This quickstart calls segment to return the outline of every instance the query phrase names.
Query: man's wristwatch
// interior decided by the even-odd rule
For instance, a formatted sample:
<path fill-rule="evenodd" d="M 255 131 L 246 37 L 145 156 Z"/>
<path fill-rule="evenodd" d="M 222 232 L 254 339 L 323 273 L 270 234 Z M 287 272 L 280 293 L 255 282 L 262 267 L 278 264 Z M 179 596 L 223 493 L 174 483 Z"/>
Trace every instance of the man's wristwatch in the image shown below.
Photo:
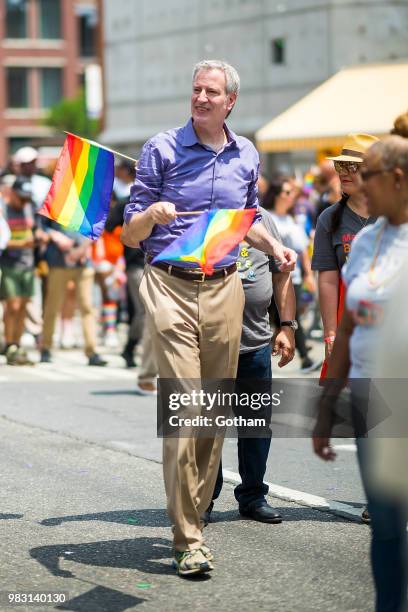
<path fill-rule="evenodd" d="M 289 327 L 294 331 L 295 331 L 299 328 L 297 320 L 288 320 L 286 321 L 281 321 L 280 323 L 280 327 L 284 327 L 285 326 Z"/>

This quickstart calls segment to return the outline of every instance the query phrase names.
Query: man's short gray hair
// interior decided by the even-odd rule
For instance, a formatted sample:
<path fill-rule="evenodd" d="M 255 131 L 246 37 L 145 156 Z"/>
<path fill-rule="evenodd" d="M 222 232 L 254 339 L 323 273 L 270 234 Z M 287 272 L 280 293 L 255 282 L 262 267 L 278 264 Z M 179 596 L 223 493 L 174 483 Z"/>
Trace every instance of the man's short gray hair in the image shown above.
<path fill-rule="evenodd" d="M 408 175 L 408 139 L 400 136 L 392 135 L 394 136 L 389 136 L 375 143 L 370 147 L 369 151 L 379 156 L 382 162 L 384 169 L 391 170 L 398 167 Z"/>
<path fill-rule="evenodd" d="M 225 76 L 226 84 L 226 93 L 229 94 L 233 93 L 238 94 L 240 86 L 240 79 L 238 73 L 234 67 L 227 63 L 223 61 L 219 60 L 202 60 L 195 65 L 193 71 L 193 82 L 196 77 L 199 71 L 204 70 L 208 70 L 217 69 L 223 71 Z"/>

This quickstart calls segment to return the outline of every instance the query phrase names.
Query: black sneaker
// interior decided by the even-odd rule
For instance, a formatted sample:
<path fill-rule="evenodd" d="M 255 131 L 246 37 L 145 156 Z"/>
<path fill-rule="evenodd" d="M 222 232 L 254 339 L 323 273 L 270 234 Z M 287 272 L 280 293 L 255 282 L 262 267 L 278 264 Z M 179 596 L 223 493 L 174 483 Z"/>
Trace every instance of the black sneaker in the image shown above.
<path fill-rule="evenodd" d="M 128 351 L 125 349 L 121 354 L 126 363 L 126 367 L 129 368 L 135 368 L 136 364 L 134 359 L 133 352 Z"/>
<path fill-rule="evenodd" d="M 97 366 L 102 367 L 107 365 L 107 361 L 103 360 L 96 352 L 89 357 L 89 361 L 88 365 L 91 366 Z"/>
<path fill-rule="evenodd" d="M 52 361 L 51 354 L 49 350 L 47 349 L 42 349 L 40 355 L 40 362 L 43 363 L 51 363 Z"/>

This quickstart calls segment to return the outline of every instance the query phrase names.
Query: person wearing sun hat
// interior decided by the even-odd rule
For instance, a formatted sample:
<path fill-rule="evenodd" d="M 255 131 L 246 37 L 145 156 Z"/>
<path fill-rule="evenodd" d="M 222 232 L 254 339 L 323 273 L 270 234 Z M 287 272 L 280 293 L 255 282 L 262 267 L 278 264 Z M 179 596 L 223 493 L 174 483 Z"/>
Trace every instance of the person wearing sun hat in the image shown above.
<path fill-rule="evenodd" d="M 321 382 L 326 376 L 327 366 L 342 314 L 344 305 L 344 287 L 341 277 L 341 271 L 348 258 L 352 241 L 361 229 L 375 222 L 376 219 L 368 214 L 366 195 L 362 192 L 359 171 L 365 153 L 378 138 L 367 134 L 349 134 L 345 141 L 340 155 L 327 158 L 333 161 L 335 169 L 339 176 L 341 184 L 342 196 L 340 201 L 326 209 L 319 217 L 316 229 L 312 262 L 312 269 L 318 271 L 319 304 L 323 323 L 325 348 L 325 357 L 320 378 Z M 367 523 L 369 519 L 367 512 L 363 509 L 362 520 Z"/>
<path fill-rule="evenodd" d="M 326 359 L 330 354 L 338 323 L 338 310 L 342 310 L 340 279 L 340 272 L 347 259 L 352 241 L 357 233 L 365 226 L 376 221 L 367 214 L 366 198 L 361 189 L 359 170 L 364 154 L 372 144 L 378 140 L 375 136 L 364 134 L 349 134 L 346 139 L 340 155 L 327 158 L 333 161 L 341 182 L 342 196 L 340 201 L 323 211 L 318 220 L 314 242 L 314 249 L 312 263 L 312 269 L 319 271 L 319 296 L 326 346 Z"/>

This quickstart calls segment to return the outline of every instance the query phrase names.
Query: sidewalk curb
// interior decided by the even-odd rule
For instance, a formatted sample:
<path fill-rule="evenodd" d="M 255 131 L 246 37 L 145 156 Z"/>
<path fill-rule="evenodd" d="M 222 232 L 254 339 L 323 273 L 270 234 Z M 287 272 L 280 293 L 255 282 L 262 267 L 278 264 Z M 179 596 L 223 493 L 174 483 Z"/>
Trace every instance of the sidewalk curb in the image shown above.
<path fill-rule="evenodd" d="M 361 518 L 362 509 L 354 507 L 344 503 L 332 501 L 319 496 L 281 486 L 270 482 L 265 482 L 269 487 L 268 497 L 277 498 L 286 501 L 292 502 L 324 512 L 328 512 L 337 516 L 340 516 L 354 522 L 362 523 Z M 241 483 L 241 479 L 238 473 L 227 470 L 223 470 L 223 475 L 224 481 L 235 485 Z"/>

